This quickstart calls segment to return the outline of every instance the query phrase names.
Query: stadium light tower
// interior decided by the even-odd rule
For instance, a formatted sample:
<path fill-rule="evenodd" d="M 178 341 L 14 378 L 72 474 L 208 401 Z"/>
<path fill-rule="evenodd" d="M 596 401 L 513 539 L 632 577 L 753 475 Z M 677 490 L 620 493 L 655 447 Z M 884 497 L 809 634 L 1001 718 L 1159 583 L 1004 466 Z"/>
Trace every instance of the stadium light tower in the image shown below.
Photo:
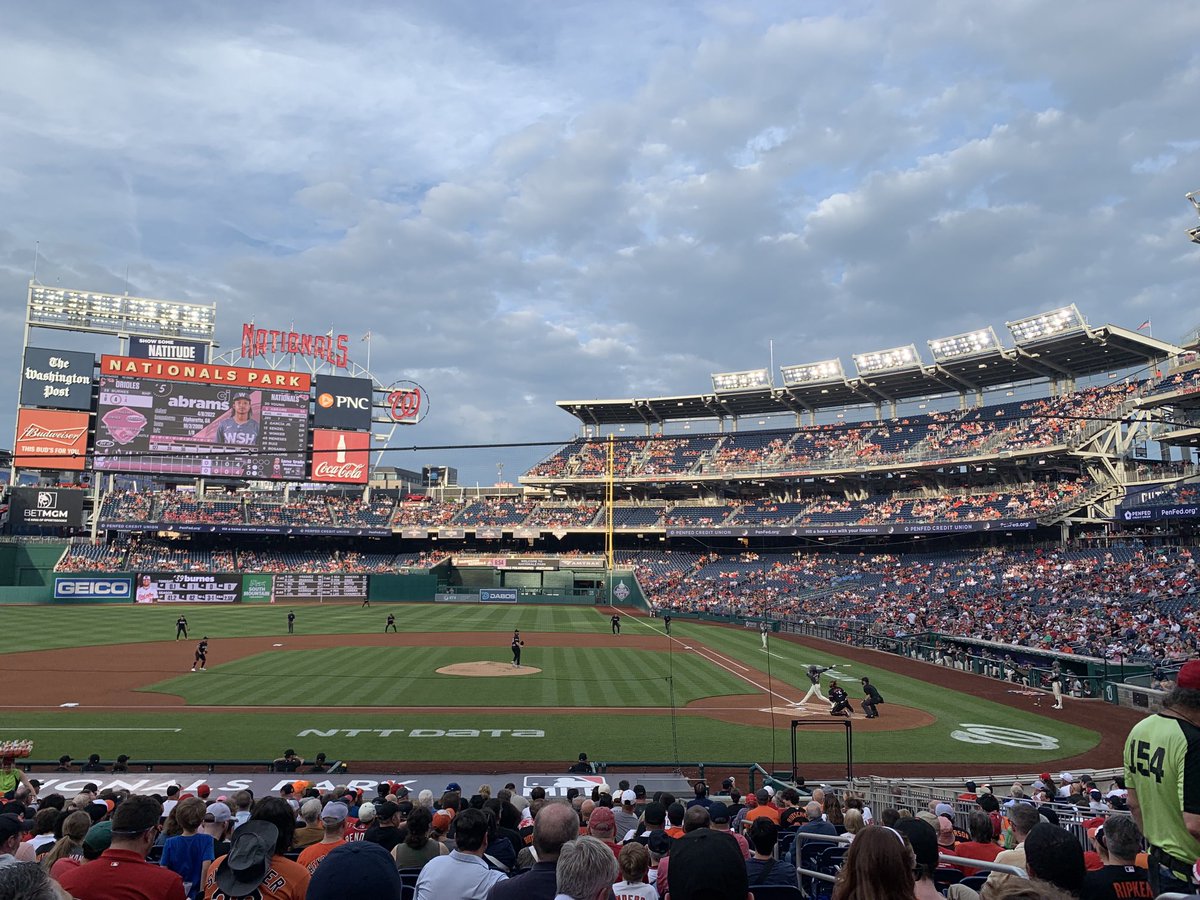
<path fill-rule="evenodd" d="M 844 373 L 841 359 L 836 358 L 809 364 L 781 366 L 780 371 L 785 386 L 796 386 L 844 379 Z"/>
<path fill-rule="evenodd" d="M 1186 197 L 1196 210 L 1198 215 L 1200 215 L 1200 191 L 1196 191 L 1187 194 Z M 1200 226 L 1195 226 L 1187 230 L 1189 237 L 1192 242 L 1200 244 Z"/>
<path fill-rule="evenodd" d="M 929 340 L 927 343 L 936 362 L 944 362 L 993 352 L 1000 348 L 1000 342 L 993 328 L 990 326 L 984 329 L 944 338 Z"/>
<path fill-rule="evenodd" d="M 915 344 L 890 349 L 852 355 L 859 376 L 864 376 L 899 370 L 920 368 L 921 360 Z"/>
<path fill-rule="evenodd" d="M 27 310 L 27 326 L 107 334 L 159 337 L 190 338 L 211 344 L 214 338 L 216 306 L 144 298 L 43 286 L 30 281 Z"/>
<path fill-rule="evenodd" d="M 1017 345 L 1023 345 L 1058 336 L 1071 331 L 1083 331 L 1086 327 L 1086 322 L 1075 304 L 1065 307 L 1006 323 Z"/>
<path fill-rule="evenodd" d="M 713 373 L 711 376 L 714 392 L 721 393 L 767 389 L 771 387 L 770 375 L 768 369 L 756 369 L 747 371 L 724 373 Z"/>

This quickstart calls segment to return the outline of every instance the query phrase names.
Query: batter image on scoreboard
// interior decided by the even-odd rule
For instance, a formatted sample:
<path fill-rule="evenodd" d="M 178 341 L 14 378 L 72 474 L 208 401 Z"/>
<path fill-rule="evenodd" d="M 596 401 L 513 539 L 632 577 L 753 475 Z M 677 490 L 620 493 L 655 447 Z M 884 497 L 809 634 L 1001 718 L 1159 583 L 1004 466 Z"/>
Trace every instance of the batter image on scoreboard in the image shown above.
<path fill-rule="evenodd" d="M 223 476 L 300 480 L 305 476 L 309 397 L 307 391 L 248 388 L 231 385 L 161 380 L 135 376 L 101 376 L 95 446 L 95 467 L 102 471 L 156 472 L 217 477 Z"/>

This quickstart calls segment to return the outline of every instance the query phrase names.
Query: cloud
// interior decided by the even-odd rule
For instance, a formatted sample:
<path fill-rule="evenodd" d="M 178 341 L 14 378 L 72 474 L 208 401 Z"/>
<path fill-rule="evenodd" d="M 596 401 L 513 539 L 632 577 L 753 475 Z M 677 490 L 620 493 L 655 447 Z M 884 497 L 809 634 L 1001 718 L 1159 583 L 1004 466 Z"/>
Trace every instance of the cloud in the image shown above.
<path fill-rule="evenodd" d="M 384 383 L 411 377 L 428 387 L 434 412 L 402 440 L 425 445 L 568 439 L 579 427 L 554 401 L 705 392 L 709 373 L 768 365 L 813 361 L 860 352 L 931 339 L 1077 301 L 1090 320 L 1135 326 L 1152 315 L 1157 335 L 1178 337 L 1193 326 L 1199 258 L 1182 233 L 1195 217 L 1183 199 L 1200 161 L 1191 121 L 1200 70 L 1191 42 L 1200 13 L 1180 1 L 1136 9 L 1116 0 L 1054 4 L 828 4 L 799 14 L 773 3 L 580 6 L 356 3 L 335 9 L 308 2 L 280 10 L 216 4 L 188 12 L 131 0 L 100 14 L 62 4 L 53 31 L 31 18 L 13 21 L 0 62 L 0 194 L 0 285 L 11 360 L 19 353 L 19 311 L 37 240 L 43 282 L 123 292 L 149 295 L 217 303 L 220 341 L 231 346 L 243 320 L 372 334 L 372 369 Z M 511 478 L 549 450 L 405 453 L 398 465 L 457 464 L 466 481 L 490 481 L 499 455 Z M 17 390 L 13 366 L 0 373 L 0 392 Z"/>

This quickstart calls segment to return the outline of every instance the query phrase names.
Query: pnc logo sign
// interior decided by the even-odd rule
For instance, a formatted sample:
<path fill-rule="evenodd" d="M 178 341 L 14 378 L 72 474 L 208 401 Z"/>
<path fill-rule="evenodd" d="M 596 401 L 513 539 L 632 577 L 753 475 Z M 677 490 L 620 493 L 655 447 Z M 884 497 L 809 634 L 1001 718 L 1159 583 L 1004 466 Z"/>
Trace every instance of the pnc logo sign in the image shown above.
<path fill-rule="evenodd" d="M 335 395 L 325 392 L 318 395 L 317 404 L 324 409 L 349 409 L 365 411 L 370 409 L 370 399 L 365 396 L 353 396 Z"/>

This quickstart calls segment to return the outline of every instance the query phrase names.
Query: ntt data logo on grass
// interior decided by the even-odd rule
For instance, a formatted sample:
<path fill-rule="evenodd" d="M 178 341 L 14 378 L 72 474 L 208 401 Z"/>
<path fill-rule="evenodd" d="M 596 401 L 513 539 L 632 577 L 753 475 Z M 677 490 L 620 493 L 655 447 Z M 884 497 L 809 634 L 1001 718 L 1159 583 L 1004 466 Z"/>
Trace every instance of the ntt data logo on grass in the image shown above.
<path fill-rule="evenodd" d="M 382 738 L 397 737 L 424 738 L 499 738 L 509 736 L 516 738 L 545 738 L 545 732 L 540 729 L 448 729 L 426 728 L 393 728 L 383 729 L 361 728 L 347 729 L 304 729 L 297 734 L 297 738 L 314 737 L 328 738 L 337 737 L 351 738 L 366 737 L 378 737 Z"/>

